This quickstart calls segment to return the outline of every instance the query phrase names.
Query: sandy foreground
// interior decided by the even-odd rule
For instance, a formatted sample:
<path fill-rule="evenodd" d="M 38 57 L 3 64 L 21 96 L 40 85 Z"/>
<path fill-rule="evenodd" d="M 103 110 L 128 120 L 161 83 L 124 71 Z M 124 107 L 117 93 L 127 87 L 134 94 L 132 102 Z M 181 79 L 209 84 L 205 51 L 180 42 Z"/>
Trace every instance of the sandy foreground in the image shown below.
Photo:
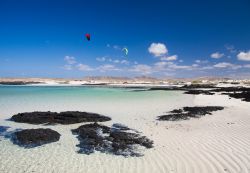
<path fill-rule="evenodd" d="M 230 99 L 224 95 L 215 95 L 211 96 L 205 95 L 186 95 L 171 101 L 167 101 L 146 103 L 136 106 L 133 102 L 126 105 L 117 105 L 112 109 L 107 108 L 107 106 L 99 107 L 98 110 L 94 111 L 95 107 L 86 107 L 87 111 L 93 111 L 111 116 L 114 122 L 119 122 L 127 125 L 140 131 L 154 141 L 154 148 L 144 151 L 144 157 L 134 157 L 126 158 L 122 156 L 115 156 L 98 152 L 92 155 L 76 154 L 77 149 L 75 146 L 78 142 L 76 138 L 71 134 L 70 129 L 78 127 L 78 124 L 67 126 L 60 125 L 54 126 L 47 126 L 62 134 L 60 141 L 32 149 L 26 149 L 13 145 L 9 140 L 1 139 L 0 144 L 0 172 L 8 172 L 12 173 L 21 172 L 60 172 L 109 173 L 164 173 L 168 172 L 193 173 L 214 173 L 218 172 L 245 173 L 250 172 L 250 103 L 241 101 L 236 99 Z M 206 106 L 225 106 L 225 110 L 214 112 L 210 115 L 205 116 L 199 119 L 171 122 L 162 121 L 160 122 L 155 120 L 156 116 L 160 115 L 175 108 L 180 108 L 184 106 L 195 106 L 193 105 Z M 37 128 L 37 126 L 22 124 L 17 125 L 12 122 L 5 122 L 4 119 L 20 110 L 12 110 L 3 115 L 0 115 L 1 123 L 17 128 Z M 113 122 L 105 122 L 106 126 Z"/>

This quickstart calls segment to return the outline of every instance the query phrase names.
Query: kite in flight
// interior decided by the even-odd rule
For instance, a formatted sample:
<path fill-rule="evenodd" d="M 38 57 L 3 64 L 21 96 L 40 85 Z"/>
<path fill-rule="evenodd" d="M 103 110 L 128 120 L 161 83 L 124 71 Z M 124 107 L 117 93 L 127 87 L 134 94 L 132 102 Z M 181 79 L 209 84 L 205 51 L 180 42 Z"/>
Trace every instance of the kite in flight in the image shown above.
<path fill-rule="evenodd" d="M 88 41 L 90 41 L 90 34 L 88 33 L 86 34 L 85 35 L 85 36 Z"/>
<path fill-rule="evenodd" d="M 126 48 L 124 48 L 121 50 L 125 52 L 125 55 L 128 55 L 128 49 Z"/>

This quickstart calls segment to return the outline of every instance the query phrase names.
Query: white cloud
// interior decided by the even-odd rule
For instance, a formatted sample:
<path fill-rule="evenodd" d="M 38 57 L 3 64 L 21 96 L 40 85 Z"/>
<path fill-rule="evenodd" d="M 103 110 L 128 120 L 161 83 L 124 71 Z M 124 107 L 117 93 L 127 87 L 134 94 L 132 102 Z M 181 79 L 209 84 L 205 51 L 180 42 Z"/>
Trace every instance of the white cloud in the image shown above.
<path fill-rule="evenodd" d="M 185 62 L 183 60 L 179 60 L 180 63 Z"/>
<path fill-rule="evenodd" d="M 120 63 L 120 60 L 116 59 L 117 60 L 113 60 L 114 63 Z"/>
<path fill-rule="evenodd" d="M 64 59 L 66 62 L 66 63 L 71 64 L 75 64 L 76 62 L 75 57 L 71 56 L 65 56 Z"/>
<path fill-rule="evenodd" d="M 206 60 L 201 60 L 197 59 L 199 60 L 195 60 L 195 63 L 200 64 L 205 64 L 209 62 Z"/>
<path fill-rule="evenodd" d="M 67 64 L 63 66 L 63 69 L 68 70 L 72 70 L 72 66 L 73 65 Z"/>
<path fill-rule="evenodd" d="M 205 66 L 200 68 L 202 69 L 200 70 L 209 70 L 214 69 L 214 66 Z"/>
<path fill-rule="evenodd" d="M 232 69 L 236 70 L 242 68 L 242 66 L 240 65 L 234 65 L 233 64 Z"/>
<path fill-rule="evenodd" d="M 234 46 L 232 45 L 225 45 L 225 48 L 231 53 L 236 53 L 237 52 Z"/>
<path fill-rule="evenodd" d="M 89 66 L 85 64 L 79 64 L 76 66 L 78 70 L 83 71 L 93 71 L 94 69 Z"/>
<path fill-rule="evenodd" d="M 110 59 L 108 59 L 104 57 L 102 58 L 98 58 L 97 57 L 98 61 L 102 62 L 107 61 L 111 63 L 119 64 L 123 64 L 128 65 L 130 62 L 128 60 L 122 59 L 123 60 L 115 59 L 108 58 Z"/>
<path fill-rule="evenodd" d="M 106 61 L 106 56 L 102 57 L 100 57 L 96 58 L 97 61 L 102 62 Z"/>
<path fill-rule="evenodd" d="M 222 53 L 216 52 L 211 54 L 211 58 L 218 59 L 223 57 L 225 55 Z"/>
<path fill-rule="evenodd" d="M 220 62 L 222 63 L 215 64 L 214 67 L 219 68 L 231 68 L 235 70 L 240 68 L 243 66 L 239 65 L 233 64 L 226 62 Z"/>
<path fill-rule="evenodd" d="M 171 55 L 173 56 L 165 57 L 161 57 L 161 60 L 164 61 L 164 60 L 169 61 L 173 61 L 177 60 L 178 56 L 176 55 Z"/>
<path fill-rule="evenodd" d="M 113 45 L 113 48 L 117 50 L 121 50 L 121 47 L 117 45 Z"/>
<path fill-rule="evenodd" d="M 168 65 L 172 65 L 174 63 L 170 62 L 160 61 L 161 62 L 156 62 L 154 65 L 154 69 L 157 71 L 162 71 L 166 70 L 166 69 Z"/>
<path fill-rule="evenodd" d="M 196 64 L 192 64 L 192 67 L 198 67 L 200 65 Z"/>
<path fill-rule="evenodd" d="M 143 74 L 151 74 L 152 72 L 152 67 L 148 65 L 143 64 L 140 64 L 133 66 L 133 68 L 129 70 L 131 71 L 136 72 Z"/>
<path fill-rule="evenodd" d="M 186 70 L 190 70 L 194 67 L 190 66 L 181 65 L 173 64 L 168 67 L 171 68 L 175 70 L 181 69 Z"/>
<path fill-rule="evenodd" d="M 220 62 L 222 63 L 215 64 L 214 67 L 219 68 L 223 68 L 232 67 L 233 65 L 233 64 L 225 62 Z"/>
<path fill-rule="evenodd" d="M 166 44 L 160 43 L 152 43 L 148 49 L 149 53 L 150 53 L 157 57 L 165 55 L 167 52 L 168 54 L 168 50 L 165 45 Z"/>
<path fill-rule="evenodd" d="M 175 63 L 171 62 L 161 61 L 160 62 L 156 62 L 154 65 L 154 72 L 168 71 L 183 70 L 189 70 L 198 69 L 199 67 L 199 65 L 198 64 L 194 64 L 190 66 L 186 65 L 179 65 Z"/>
<path fill-rule="evenodd" d="M 172 62 L 161 61 L 157 62 L 153 65 L 160 67 L 165 66 L 171 65 L 175 64 Z"/>
<path fill-rule="evenodd" d="M 106 65 L 102 65 L 97 68 L 98 70 L 102 72 L 111 71 L 118 71 L 122 70 L 118 68 L 111 64 L 104 64 Z"/>
<path fill-rule="evenodd" d="M 121 60 L 120 63 L 123 64 L 128 65 L 129 63 L 129 61 L 125 60 Z"/>
<path fill-rule="evenodd" d="M 250 68 L 250 64 L 247 64 L 243 66 L 246 68 Z"/>
<path fill-rule="evenodd" d="M 243 51 L 238 54 L 237 56 L 238 60 L 245 61 L 250 61 L 250 50 L 247 52 L 243 52 Z"/>

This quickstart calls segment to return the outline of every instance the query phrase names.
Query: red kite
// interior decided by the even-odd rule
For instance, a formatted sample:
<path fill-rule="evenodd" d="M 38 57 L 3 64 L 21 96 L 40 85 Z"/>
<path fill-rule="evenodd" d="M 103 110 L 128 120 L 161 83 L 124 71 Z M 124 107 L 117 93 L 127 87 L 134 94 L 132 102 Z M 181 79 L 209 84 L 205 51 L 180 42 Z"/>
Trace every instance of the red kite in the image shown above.
<path fill-rule="evenodd" d="M 89 41 L 90 41 L 90 34 L 86 33 L 88 34 L 85 34 L 86 39 Z"/>

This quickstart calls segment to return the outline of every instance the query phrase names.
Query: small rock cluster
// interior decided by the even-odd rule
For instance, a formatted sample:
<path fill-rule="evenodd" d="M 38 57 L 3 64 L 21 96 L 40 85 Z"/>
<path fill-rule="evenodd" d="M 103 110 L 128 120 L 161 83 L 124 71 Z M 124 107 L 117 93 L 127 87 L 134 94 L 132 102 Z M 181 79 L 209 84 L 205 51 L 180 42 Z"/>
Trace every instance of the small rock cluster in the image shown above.
<path fill-rule="evenodd" d="M 165 121 L 169 121 L 186 120 L 192 118 L 199 118 L 207 114 L 211 115 L 211 112 L 221 110 L 225 109 L 223 108 L 225 107 L 217 106 L 196 106 L 194 107 L 185 107 L 182 109 L 175 109 L 172 111 L 171 111 L 166 115 L 162 115 L 158 117 L 158 120 Z"/>
<path fill-rule="evenodd" d="M 117 155 L 130 156 L 141 156 L 142 154 L 138 151 L 138 147 L 153 148 L 153 141 L 149 140 L 146 136 L 140 136 L 140 134 L 125 126 L 119 124 L 115 124 L 111 127 L 101 125 L 97 123 L 92 123 L 94 124 L 89 124 L 83 125 L 76 129 L 72 130 L 73 134 L 77 135 L 80 142 L 77 146 L 80 148 L 79 153 L 91 154 L 95 151 L 99 151 L 105 153 L 109 153 Z"/>
<path fill-rule="evenodd" d="M 112 118 L 101 115 L 94 113 L 83 112 L 75 111 L 69 111 L 57 113 L 58 112 L 53 112 L 47 111 L 49 112 L 31 112 L 19 113 L 11 117 L 11 120 L 16 122 L 34 124 L 72 124 L 84 122 L 102 122 L 112 120 L 110 119 Z"/>
<path fill-rule="evenodd" d="M 58 141 L 60 138 L 60 134 L 57 132 L 53 130 L 49 129 L 37 128 L 39 129 L 28 129 L 17 131 L 13 133 L 12 138 L 13 143 L 26 148 L 31 148 L 54 142 Z"/>

